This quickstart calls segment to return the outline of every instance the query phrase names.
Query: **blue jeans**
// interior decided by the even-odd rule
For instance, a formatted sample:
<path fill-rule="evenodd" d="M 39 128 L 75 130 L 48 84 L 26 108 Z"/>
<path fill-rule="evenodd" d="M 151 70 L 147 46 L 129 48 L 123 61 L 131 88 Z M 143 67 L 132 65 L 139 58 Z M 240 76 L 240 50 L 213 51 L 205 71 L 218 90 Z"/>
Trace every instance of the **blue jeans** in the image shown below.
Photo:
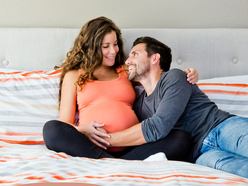
<path fill-rule="evenodd" d="M 203 141 L 203 145 L 200 151 L 200 155 L 196 161 L 196 164 L 202 165 L 220 170 L 241 176 L 247 178 L 248 178 L 248 118 L 236 116 L 229 118 L 224 121 L 214 128 Z"/>

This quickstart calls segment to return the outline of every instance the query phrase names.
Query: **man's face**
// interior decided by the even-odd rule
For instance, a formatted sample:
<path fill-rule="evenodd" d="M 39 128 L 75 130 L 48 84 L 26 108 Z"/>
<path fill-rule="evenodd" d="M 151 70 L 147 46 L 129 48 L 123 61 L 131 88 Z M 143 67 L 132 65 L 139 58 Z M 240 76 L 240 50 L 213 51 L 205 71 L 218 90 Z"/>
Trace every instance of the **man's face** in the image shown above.
<path fill-rule="evenodd" d="M 147 44 L 141 43 L 132 48 L 131 53 L 130 51 L 129 56 L 125 63 L 128 67 L 129 71 L 129 74 L 128 79 L 131 81 L 138 81 L 144 77 L 146 77 L 146 75 L 150 70 L 150 58 L 148 58 L 148 54 L 145 49 Z"/>

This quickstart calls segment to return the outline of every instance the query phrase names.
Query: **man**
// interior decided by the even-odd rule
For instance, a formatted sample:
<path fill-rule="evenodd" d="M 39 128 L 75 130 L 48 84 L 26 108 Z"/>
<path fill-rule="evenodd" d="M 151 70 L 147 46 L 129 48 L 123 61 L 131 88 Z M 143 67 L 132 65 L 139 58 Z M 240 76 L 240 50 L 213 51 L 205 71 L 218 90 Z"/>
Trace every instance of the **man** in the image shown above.
<path fill-rule="evenodd" d="M 196 85 L 189 84 L 186 80 L 184 72 L 178 69 L 169 70 L 171 62 L 171 52 L 170 48 L 155 39 L 148 37 L 140 37 L 134 42 L 133 47 L 126 62 L 129 70 L 129 80 L 136 81 L 142 84 L 144 90 L 137 99 L 134 105 L 134 109 L 140 121 L 142 122 L 126 130 L 109 134 L 112 137 L 106 140 L 113 146 L 135 146 L 152 142 L 165 138 L 170 132 L 174 128 L 182 129 L 190 133 L 193 141 L 193 149 L 190 157 L 190 161 L 203 165 L 218 169 L 248 178 L 248 118 L 239 117 L 218 109 L 216 105 L 208 99 L 208 98 Z"/>

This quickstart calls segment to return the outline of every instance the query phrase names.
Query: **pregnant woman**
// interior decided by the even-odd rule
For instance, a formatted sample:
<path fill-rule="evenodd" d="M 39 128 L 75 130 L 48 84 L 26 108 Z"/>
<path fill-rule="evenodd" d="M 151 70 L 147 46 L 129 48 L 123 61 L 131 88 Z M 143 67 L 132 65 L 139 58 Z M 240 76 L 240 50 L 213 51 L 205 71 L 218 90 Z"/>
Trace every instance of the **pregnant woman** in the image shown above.
<path fill-rule="evenodd" d="M 184 153 L 182 146 L 177 147 L 177 144 L 186 143 L 185 150 L 189 149 L 190 140 L 187 135 L 182 134 L 184 131 L 174 130 L 171 135 L 160 141 L 135 147 L 105 147 L 109 145 L 106 139 L 109 137 L 108 133 L 114 132 L 126 129 L 139 122 L 132 108 L 136 96 L 131 82 L 128 81 L 126 72 L 123 66 L 125 61 L 125 56 L 123 50 L 123 43 L 120 30 L 111 20 L 104 17 L 99 17 L 88 22 L 83 26 L 78 36 L 75 40 L 74 45 L 67 55 L 65 62 L 61 65 L 62 73 L 60 84 L 59 100 L 60 106 L 60 115 L 59 120 L 52 120 L 47 122 L 44 126 L 43 131 L 43 135 L 47 148 L 59 152 L 64 152 L 70 155 L 75 156 L 94 158 L 109 158 L 138 159 L 142 160 L 155 153 L 159 152 L 170 153 L 173 157 L 173 153 Z M 190 77 L 194 77 L 197 73 L 195 69 L 191 69 Z M 77 112 L 79 121 L 75 125 L 75 120 Z"/>

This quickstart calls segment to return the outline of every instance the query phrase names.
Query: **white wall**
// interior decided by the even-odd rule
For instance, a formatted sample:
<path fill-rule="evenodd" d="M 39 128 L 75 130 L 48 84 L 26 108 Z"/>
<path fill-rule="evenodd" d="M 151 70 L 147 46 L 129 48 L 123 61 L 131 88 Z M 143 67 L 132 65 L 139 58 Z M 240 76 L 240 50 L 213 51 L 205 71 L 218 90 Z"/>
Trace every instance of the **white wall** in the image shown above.
<path fill-rule="evenodd" d="M 77 28 L 81 28 L 84 23 L 93 18 L 103 15 L 111 19 L 121 28 L 248 28 L 248 0 L 0 0 L 0 27 L 59 27 L 66 28 L 70 27 Z"/>

